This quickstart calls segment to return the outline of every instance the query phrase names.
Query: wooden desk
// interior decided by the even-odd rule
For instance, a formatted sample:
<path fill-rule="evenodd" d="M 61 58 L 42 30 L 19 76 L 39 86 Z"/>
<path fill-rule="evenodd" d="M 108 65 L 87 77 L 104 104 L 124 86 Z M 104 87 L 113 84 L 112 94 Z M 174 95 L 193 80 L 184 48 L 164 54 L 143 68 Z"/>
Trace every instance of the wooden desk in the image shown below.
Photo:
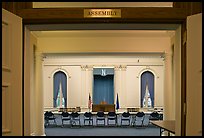
<path fill-rule="evenodd" d="M 163 120 L 159 121 L 149 121 L 154 125 L 160 127 L 160 135 L 161 137 L 162 129 L 163 129 L 167 131 L 168 131 L 168 136 L 170 136 L 170 132 L 171 133 L 175 134 L 175 120 Z"/>
<path fill-rule="evenodd" d="M 92 112 L 96 112 L 101 111 L 106 112 L 115 111 L 115 104 L 93 104 L 92 107 Z"/>

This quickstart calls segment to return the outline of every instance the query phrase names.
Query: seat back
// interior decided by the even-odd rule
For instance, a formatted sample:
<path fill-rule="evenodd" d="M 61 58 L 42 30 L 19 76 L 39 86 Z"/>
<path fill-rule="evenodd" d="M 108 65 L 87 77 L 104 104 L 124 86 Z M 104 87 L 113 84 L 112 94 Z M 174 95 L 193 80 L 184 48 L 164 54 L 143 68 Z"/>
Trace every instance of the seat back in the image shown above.
<path fill-rule="evenodd" d="M 91 118 L 92 117 L 92 113 L 90 112 L 85 112 L 84 115 L 86 118 Z"/>
<path fill-rule="evenodd" d="M 158 112 L 155 111 L 150 114 L 150 118 L 148 119 L 153 120 L 159 120 L 160 118 L 160 116 Z"/>
<path fill-rule="evenodd" d="M 144 117 L 145 116 L 144 112 L 139 112 L 135 115 L 138 117 Z"/>
<path fill-rule="evenodd" d="M 97 113 L 97 117 L 104 117 L 104 112 L 100 111 L 98 112 Z"/>
<path fill-rule="evenodd" d="M 62 112 L 62 115 L 61 113 L 62 117 L 66 117 L 66 118 L 70 116 L 71 115 L 67 112 Z"/>
<path fill-rule="evenodd" d="M 126 118 L 130 117 L 130 113 L 128 112 L 123 112 L 122 115 L 122 117 Z"/>
<path fill-rule="evenodd" d="M 80 114 L 77 112 L 72 112 L 71 115 L 74 119 L 75 118 L 79 117 Z"/>
<path fill-rule="evenodd" d="M 54 113 L 53 115 L 52 111 L 48 111 L 45 113 L 48 118 L 50 118 L 54 117 Z"/>
<path fill-rule="evenodd" d="M 116 113 L 114 112 L 108 112 L 108 116 L 116 116 Z"/>

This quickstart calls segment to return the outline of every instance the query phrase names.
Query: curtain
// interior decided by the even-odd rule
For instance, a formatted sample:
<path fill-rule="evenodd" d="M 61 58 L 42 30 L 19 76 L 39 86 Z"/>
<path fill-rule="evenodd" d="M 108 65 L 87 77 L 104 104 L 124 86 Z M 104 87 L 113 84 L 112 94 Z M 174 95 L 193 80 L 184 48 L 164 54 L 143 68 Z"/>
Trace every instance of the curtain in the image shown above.
<path fill-rule="evenodd" d="M 62 72 L 61 77 L 62 91 L 62 92 L 64 99 L 65 103 L 65 107 L 67 107 L 67 79 L 66 74 Z"/>
<path fill-rule="evenodd" d="M 146 87 L 144 86 L 146 86 L 144 74 L 142 74 L 141 77 L 141 101 L 140 99 L 141 103 L 141 107 L 143 107 L 143 101 L 145 94 Z"/>
<path fill-rule="evenodd" d="M 60 80 L 60 76 L 58 72 L 54 74 L 54 83 L 53 87 L 54 85 L 53 99 L 53 107 L 56 107 L 57 106 L 56 102 L 59 89 Z"/>
<path fill-rule="evenodd" d="M 67 78 L 65 73 L 61 71 L 59 71 L 55 73 L 54 76 L 54 86 L 53 101 L 53 106 L 56 107 L 57 107 L 56 103 L 57 97 L 59 90 L 59 85 L 61 81 L 62 91 L 62 92 L 65 102 L 65 108 L 67 105 Z"/>
<path fill-rule="evenodd" d="M 108 104 L 114 104 L 114 80 L 113 82 L 114 75 L 108 75 L 104 76 L 98 75 L 94 75 L 94 85 L 93 100 L 93 104 L 101 104 L 101 102 L 104 102 Z"/>
<path fill-rule="evenodd" d="M 143 107 L 143 100 L 145 95 L 146 85 L 148 82 L 148 85 L 150 96 L 152 103 L 152 107 L 154 107 L 154 76 L 151 72 L 147 71 L 143 73 L 142 72 L 141 79 L 141 107 Z"/>

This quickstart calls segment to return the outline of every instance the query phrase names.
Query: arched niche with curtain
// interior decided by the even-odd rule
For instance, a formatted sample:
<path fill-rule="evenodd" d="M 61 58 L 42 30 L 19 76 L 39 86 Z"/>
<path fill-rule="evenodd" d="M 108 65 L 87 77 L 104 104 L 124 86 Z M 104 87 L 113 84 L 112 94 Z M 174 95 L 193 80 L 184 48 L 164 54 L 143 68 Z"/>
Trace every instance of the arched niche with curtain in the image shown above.
<path fill-rule="evenodd" d="M 154 82 L 155 84 L 154 80 L 154 76 L 155 77 L 153 73 L 149 71 L 146 71 L 142 73 L 141 76 L 141 98 L 140 103 L 141 101 L 141 107 L 149 108 L 153 108 L 154 106 Z"/>
<path fill-rule="evenodd" d="M 67 77 L 65 73 L 61 71 L 59 71 L 55 73 L 53 77 L 54 77 L 53 80 L 53 86 L 54 88 L 53 91 L 54 89 L 53 94 L 53 107 L 67 107 Z"/>

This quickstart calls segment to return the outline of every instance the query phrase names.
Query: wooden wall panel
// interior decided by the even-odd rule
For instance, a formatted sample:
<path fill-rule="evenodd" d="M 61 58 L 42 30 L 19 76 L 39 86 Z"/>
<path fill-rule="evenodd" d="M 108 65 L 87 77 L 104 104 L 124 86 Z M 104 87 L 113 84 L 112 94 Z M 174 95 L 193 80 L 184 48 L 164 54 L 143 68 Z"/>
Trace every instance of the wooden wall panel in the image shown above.
<path fill-rule="evenodd" d="M 186 9 L 183 11 L 185 11 L 187 16 L 199 13 L 203 12 L 202 11 L 202 2 L 174 2 L 173 5 L 174 8 L 179 8 Z"/>
<path fill-rule="evenodd" d="M 18 15 L 18 11 L 22 9 L 32 9 L 33 5 L 32 7 L 32 2 L 2 2 L 2 8 L 3 8 L 17 15 Z"/>
<path fill-rule="evenodd" d="M 91 18 L 84 18 L 84 8 L 62 8 L 42 9 L 23 9 L 18 12 L 18 15 L 22 17 L 24 19 L 24 23 L 27 24 L 39 23 L 44 24 L 49 23 L 56 23 L 60 24 L 65 23 L 135 23 L 149 22 L 148 23 L 160 22 L 164 23 L 165 22 L 172 22 L 170 23 L 180 22 L 183 20 L 185 20 L 186 16 L 185 11 L 179 8 L 154 8 L 146 7 L 144 8 L 120 8 L 121 10 L 121 18 Z"/>

